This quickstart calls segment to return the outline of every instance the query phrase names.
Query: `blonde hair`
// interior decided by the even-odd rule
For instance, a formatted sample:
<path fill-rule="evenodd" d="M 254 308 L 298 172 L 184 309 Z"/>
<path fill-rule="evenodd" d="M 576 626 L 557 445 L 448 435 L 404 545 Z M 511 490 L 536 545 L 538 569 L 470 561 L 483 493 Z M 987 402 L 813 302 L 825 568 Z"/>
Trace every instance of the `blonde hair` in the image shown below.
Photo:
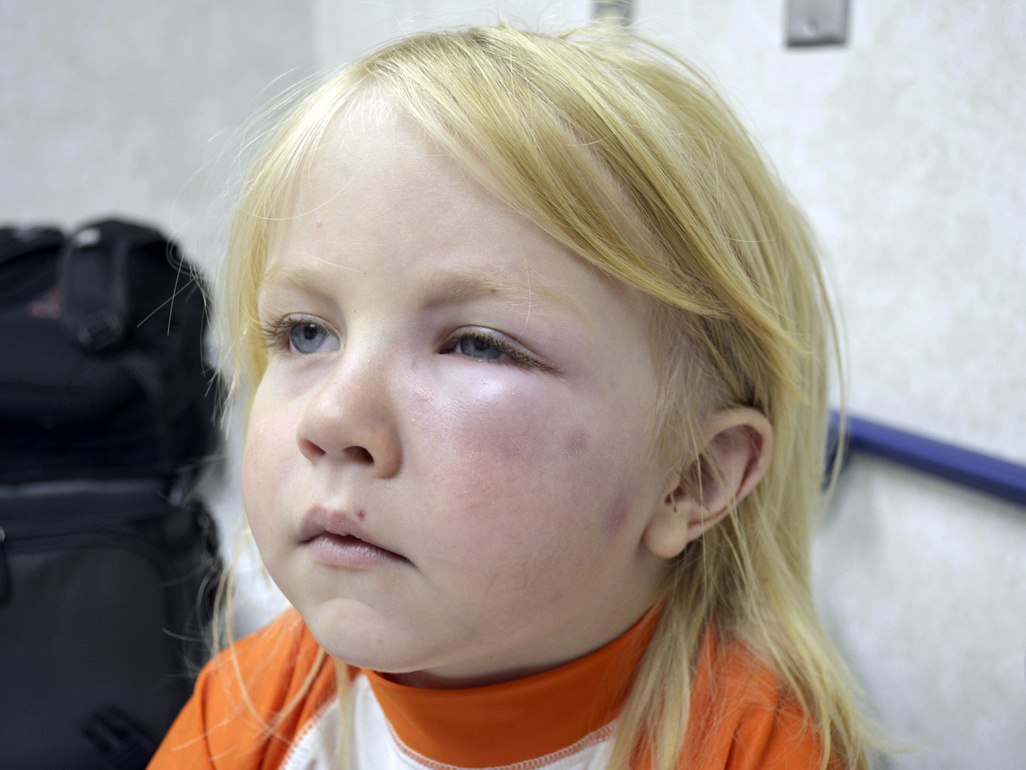
<path fill-rule="evenodd" d="M 298 104 L 258 160 L 242 192 L 228 248 L 226 316 L 236 342 L 236 370 L 250 387 L 259 381 L 265 362 L 255 303 L 267 256 L 268 234 L 292 180 L 334 116 L 372 93 L 406 116 L 523 215 L 603 272 L 651 296 L 653 337 L 663 380 L 662 459 L 675 468 L 699 453 L 697 426 L 710 411 L 735 406 L 754 407 L 768 418 L 774 432 L 775 454 L 764 478 L 725 520 L 688 546 L 671 566 L 662 615 L 621 718 L 610 768 L 627 768 L 638 746 L 651 745 L 657 770 L 674 768 L 685 738 L 691 682 L 703 635 L 711 626 L 720 637 L 736 639 L 771 664 L 822 736 L 823 766 L 836 757 L 844 768 L 865 768 L 864 728 L 852 700 L 849 676 L 819 624 L 812 600 L 809 559 L 814 516 L 819 507 L 826 441 L 827 355 L 834 327 L 809 227 L 741 124 L 703 75 L 666 51 L 624 32 L 585 29 L 551 37 L 502 26 L 416 36 L 387 47 L 342 71 Z"/>

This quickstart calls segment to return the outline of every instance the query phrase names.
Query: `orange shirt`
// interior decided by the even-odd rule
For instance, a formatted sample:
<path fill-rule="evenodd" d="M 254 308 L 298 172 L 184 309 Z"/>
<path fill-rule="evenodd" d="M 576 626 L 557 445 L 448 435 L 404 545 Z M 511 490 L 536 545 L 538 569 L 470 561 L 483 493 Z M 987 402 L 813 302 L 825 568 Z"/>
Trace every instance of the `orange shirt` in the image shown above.
<path fill-rule="evenodd" d="M 590 655 L 553 670 L 499 685 L 457 690 L 434 690 L 403 687 L 373 672 L 353 670 L 352 701 L 355 770 L 447 770 L 451 768 L 501 768 L 515 765 L 518 770 L 597 770 L 604 768 L 615 720 L 655 622 L 650 614 L 618 639 Z M 300 617 L 291 610 L 269 626 L 235 645 L 235 657 L 223 652 L 202 671 L 192 697 L 168 733 L 150 764 L 150 769 L 201 768 L 228 770 L 335 768 L 341 735 L 334 662 L 326 657 L 316 666 L 318 647 Z M 694 686 L 686 747 L 678 767 L 700 770 L 733 770 L 818 768 L 820 744 L 795 703 L 779 692 L 774 675 L 738 645 L 716 645 L 710 633 L 704 645 Z M 269 729 L 272 720 L 294 699 L 309 678 L 313 684 L 300 702 Z M 247 683 L 248 701 L 241 690 L 237 670 Z"/>

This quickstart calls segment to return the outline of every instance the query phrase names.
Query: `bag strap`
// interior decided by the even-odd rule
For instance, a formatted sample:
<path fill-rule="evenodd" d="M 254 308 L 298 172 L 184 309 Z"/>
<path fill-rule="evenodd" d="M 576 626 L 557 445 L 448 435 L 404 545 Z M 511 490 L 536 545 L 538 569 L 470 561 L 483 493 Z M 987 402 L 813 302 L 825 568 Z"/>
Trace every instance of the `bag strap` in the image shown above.
<path fill-rule="evenodd" d="M 72 234 L 63 247 L 58 262 L 58 280 L 63 304 L 62 323 L 80 345 L 88 350 L 99 351 L 115 348 L 124 340 L 132 316 L 128 272 L 129 255 L 134 249 L 157 242 L 166 243 L 164 236 L 153 228 L 117 220 L 104 220 L 85 225 Z"/>
<path fill-rule="evenodd" d="M 64 236 L 61 230 L 56 227 L 43 225 L 31 227 L 6 227 L 0 228 L 0 265 L 36 252 L 55 251 L 64 243 Z"/>

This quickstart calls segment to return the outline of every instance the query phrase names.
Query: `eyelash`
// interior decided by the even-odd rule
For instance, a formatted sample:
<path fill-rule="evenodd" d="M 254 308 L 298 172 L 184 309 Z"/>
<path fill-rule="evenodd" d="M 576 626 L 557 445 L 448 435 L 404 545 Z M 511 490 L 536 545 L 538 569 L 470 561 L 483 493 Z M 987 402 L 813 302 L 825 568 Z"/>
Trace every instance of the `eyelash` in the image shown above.
<path fill-rule="evenodd" d="M 327 326 L 312 316 L 298 315 L 286 315 L 274 323 L 267 325 L 261 325 L 261 333 L 265 346 L 270 349 L 280 347 L 287 343 L 290 334 L 295 327 L 306 324 L 312 324 L 323 328 L 327 331 L 330 331 Z"/>
<path fill-rule="evenodd" d="M 515 347 L 509 344 L 500 338 L 480 331 L 465 331 L 450 339 L 446 346 L 446 350 L 454 350 L 465 340 L 480 342 L 495 348 L 508 358 L 509 362 L 526 369 L 543 369 L 547 368 Z M 491 364 L 504 362 L 499 360 L 480 358 L 480 362 Z"/>
<path fill-rule="evenodd" d="M 446 352 L 454 352 L 461 342 L 467 340 L 480 342 L 495 348 L 505 356 L 509 363 L 525 369 L 535 369 L 546 371 L 550 368 L 537 361 L 497 336 L 478 331 L 465 331 L 449 339 L 445 346 Z M 328 330 L 325 325 L 313 317 L 302 315 L 288 315 L 269 325 L 261 325 L 261 333 L 265 346 L 270 349 L 280 348 L 288 343 L 291 332 L 297 326 L 305 324 L 314 324 Z M 481 357 L 480 362 L 488 364 L 503 363 L 503 360 L 492 360 Z"/>

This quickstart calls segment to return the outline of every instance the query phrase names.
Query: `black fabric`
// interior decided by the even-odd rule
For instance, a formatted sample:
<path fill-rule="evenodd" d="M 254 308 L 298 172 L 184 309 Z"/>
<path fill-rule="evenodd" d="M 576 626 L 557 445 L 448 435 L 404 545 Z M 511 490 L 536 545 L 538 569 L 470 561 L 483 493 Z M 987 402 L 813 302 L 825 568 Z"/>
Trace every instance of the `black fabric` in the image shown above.
<path fill-rule="evenodd" d="M 149 480 L 53 482 L 0 488 L 0 567 L 7 579 L 0 599 L 0 764 L 5 768 L 143 768 L 190 692 L 196 673 L 207 655 L 204 633 L 210 618 L 218 564 L 217 535 L 203 506 L 170 504 L 160 483 Z"/>
<path fill-rule="evenodd" d="M 108 478 L 162 476 L 195 466 L 216 447 L 217 435 L 212 417 L 220 394 L 202 357 L 207 310 L 202 284 L 172 242 L 151 227 L 115 220 L 105 220 L 86 225 L 64 239 L 56 228 L 7 228 L 0 230 L 0 330 L 3 356 L 0 383 L 0 483 L 20 483 L 65 477 Z"/>
<path fill-rule="evenodd" d="M 220 446 L 215 423 L 220 388 L 203 361 L 206 307 L 202 284 L 172 242 L 156 229 L 137 223 L 108 219 L 87 224 L 66 237 L 58 226 L 0 228 L 0 766 L 6 769 L 49 768 L 131 770 L 143 768 L 188 695 L 208 651 L 204 642 L 220 567 L 218 540 L 211 518 L 194 493 L 199 471 Z"/>

